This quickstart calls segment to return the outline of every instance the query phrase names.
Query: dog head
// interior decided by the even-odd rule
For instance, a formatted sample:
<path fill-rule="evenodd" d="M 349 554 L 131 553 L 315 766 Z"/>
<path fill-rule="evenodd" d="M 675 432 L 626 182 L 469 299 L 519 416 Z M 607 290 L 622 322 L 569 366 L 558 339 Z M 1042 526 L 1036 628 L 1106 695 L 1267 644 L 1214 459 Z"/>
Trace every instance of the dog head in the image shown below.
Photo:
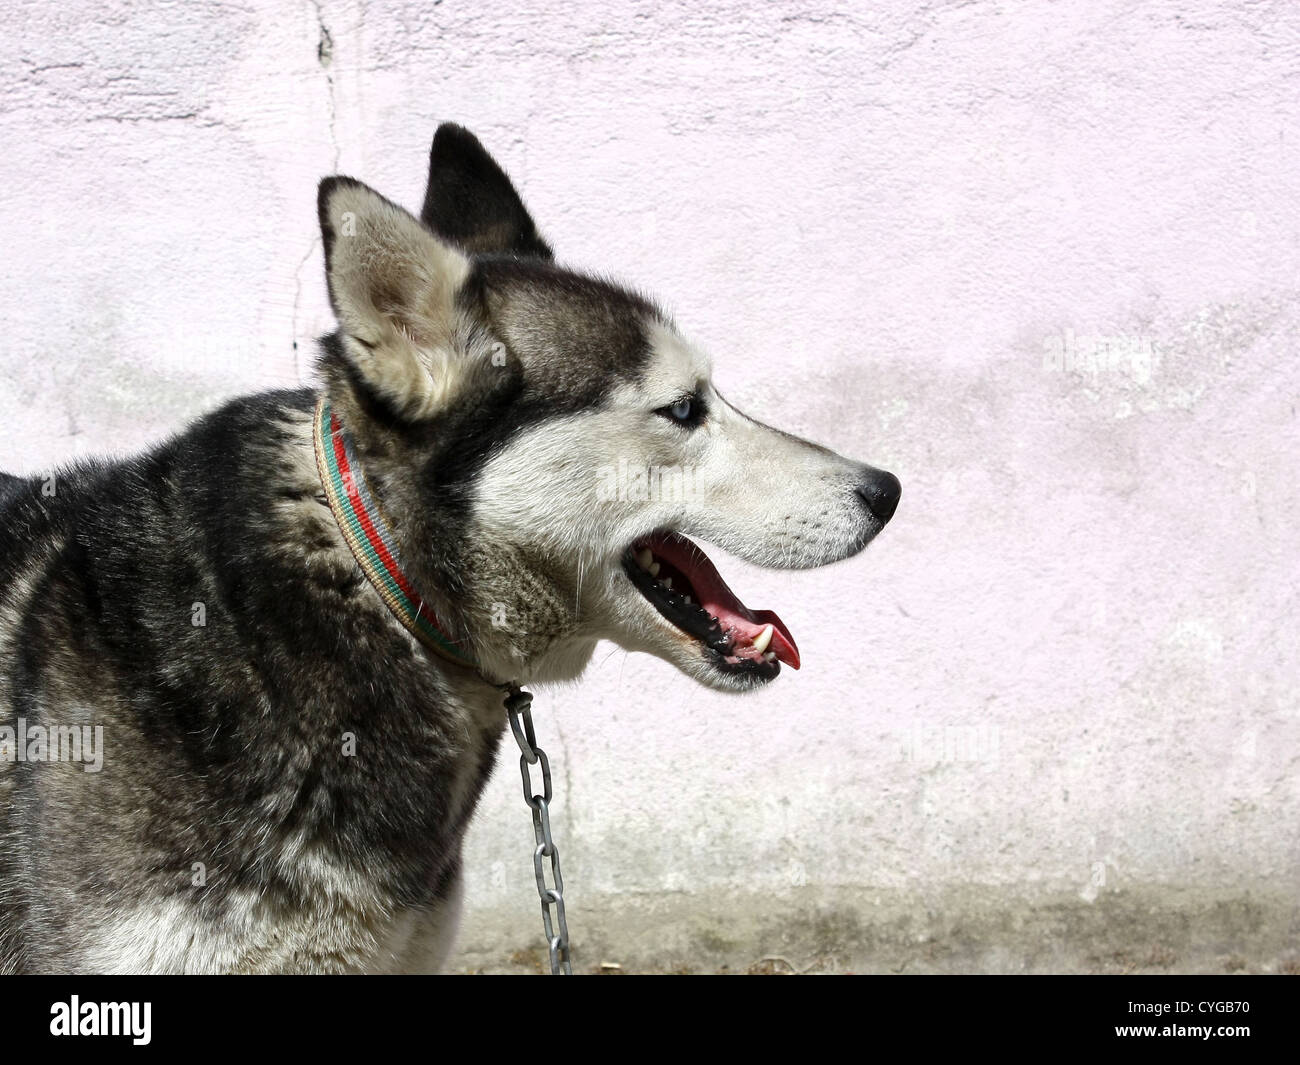
<path fill-rule="evenodd" d="M 901 490 L 894 476 L 767 426 L 738 411 L 712 385 L 709 360 L 652 300 L 609 281 L 558 266 L 510 180 L 469 131 L 445 124 L 434 137 L 426 202 L 418 219 L 352 178 L 326 178 L 318 195 L 330 295 L 340 328 L 323 342 L 322 372 L 334 407 L 354 439 L 366 477 L 400 538 L 411 579 L 490 675 L 533 681 L 571 678 L 583 670 L 599 638 L 657 655 L 711 687 L 740 691 L 766 682 L 800 661 L 792 635 L 774 613 L 749 609 L 728 587 L 695 540 L 706 540 L 752 563 L 775 568 L 813 568 L 860 552 L 892 516 Z"/>

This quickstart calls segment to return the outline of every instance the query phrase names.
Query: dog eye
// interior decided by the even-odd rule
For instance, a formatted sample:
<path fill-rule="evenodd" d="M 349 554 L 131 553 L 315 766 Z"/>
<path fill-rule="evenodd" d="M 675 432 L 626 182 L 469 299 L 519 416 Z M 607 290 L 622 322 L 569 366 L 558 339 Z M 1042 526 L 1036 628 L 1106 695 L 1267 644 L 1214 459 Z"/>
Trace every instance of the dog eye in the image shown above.
<path fill-rule="evenodd" d="M 703 416 L 703 406 L 699 399 L 694 395 L 682 397 L 671 405 L 658 409 L 656 413 L 684 427 L 693 428 L 699 424 Z"/>

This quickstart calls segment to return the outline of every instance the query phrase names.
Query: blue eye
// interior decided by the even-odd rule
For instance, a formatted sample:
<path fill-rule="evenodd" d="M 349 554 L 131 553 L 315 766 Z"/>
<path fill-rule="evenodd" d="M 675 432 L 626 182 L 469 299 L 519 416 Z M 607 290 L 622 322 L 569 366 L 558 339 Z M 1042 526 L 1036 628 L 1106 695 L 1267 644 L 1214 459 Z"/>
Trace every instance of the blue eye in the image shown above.
<path fill-rule="evenodd" d="M 700 399 L 692 394 L 682 397 L 670 405 L 659 409 L 655 412 L 673 422 L 687 428 L 694 428 L 700 423 L 704 415 L 704 406 Z"/>

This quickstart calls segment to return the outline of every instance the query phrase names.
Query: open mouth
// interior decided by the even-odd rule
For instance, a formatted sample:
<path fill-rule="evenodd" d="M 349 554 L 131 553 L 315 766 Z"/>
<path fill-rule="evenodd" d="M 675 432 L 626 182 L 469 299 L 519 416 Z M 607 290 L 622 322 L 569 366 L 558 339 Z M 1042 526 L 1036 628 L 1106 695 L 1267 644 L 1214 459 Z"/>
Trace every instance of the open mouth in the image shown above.
<path fill-rule="evenodd" d="M 720 671 L 753 675 L 758 679 L 772 679 L 779 673 L 782 662 L 798 670 L 800 663 L 799 654 L 787 627 L 773 611 L 752 611 L 731 591 L 711 561 L 695 543 L 675 532 L 658 532 L 635 542 L 624 555 L 623 567 L 633 584 L 660 614 L 679 629 L 696 639 L 714 660 L 714 664 Z"/>

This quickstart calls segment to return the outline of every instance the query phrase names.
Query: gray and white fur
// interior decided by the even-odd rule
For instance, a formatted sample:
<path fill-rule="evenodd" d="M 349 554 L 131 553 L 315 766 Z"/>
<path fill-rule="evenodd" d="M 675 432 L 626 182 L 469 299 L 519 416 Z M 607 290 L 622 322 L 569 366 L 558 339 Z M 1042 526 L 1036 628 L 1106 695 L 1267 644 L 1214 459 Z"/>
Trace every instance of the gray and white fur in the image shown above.
<path fill-rule="evenodd" d="M 103 729 L 103 766 L 97 773 L 72 760 L 21 759 L 0 733 L 0 973 L 327 973 L 436 971 L 450 951 L 460 907 L 461 843 L 504 732 L 501 692 L 483 678 L 539 685 L 579 677 L 600 638 L 660 657 L 709 687 L 740 692 L 770 682 L 781 669 L 771 654 L 735 657 L 673 621 L 629 574 L 630 549 L 655 533 L 700 538 L 761 566 L 802 569 L 856 554 L 892 515 L 899 493 L 895 478 L 759 423 L 734 408 L 711 385 L 709 360 L 651 300 L 608 281 L 558 266 L 507 176 L 466 129 L 445 124 L 434 138 L 427 198 L 418 219 L 351 178 L 327 178 L 318 198 L 336 332 L 321 341 L 318 388 L 263 393 L 231 401 L 159 446 L 126 461 L 81 461 L 46 478 L 0 475 L 0 729 Z M 323 391 L 351 435 L 366 478 L 404 547 L 408 574 L 451 633 L 477 655 L 483 677 L 432 655 L 393 617 L 354 559 L 325 500 L 313 455 L 312 409 Z M 597 486 L 615 465 L 691 469 L 692 491 L 667 498 L 596 498 Z"/>

